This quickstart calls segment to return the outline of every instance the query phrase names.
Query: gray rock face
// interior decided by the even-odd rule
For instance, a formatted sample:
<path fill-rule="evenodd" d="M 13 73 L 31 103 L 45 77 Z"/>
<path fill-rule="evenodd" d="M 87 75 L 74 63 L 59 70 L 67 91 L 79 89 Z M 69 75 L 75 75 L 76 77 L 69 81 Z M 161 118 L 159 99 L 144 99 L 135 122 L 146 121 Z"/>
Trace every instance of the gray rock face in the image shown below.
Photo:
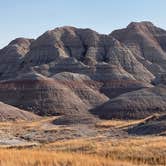
<path fill-rule="evenodd" d="M 165 84 L 165 77 L 162 73 L 166 73 L 166 31 L 159 28 L 148 22 L 142 22 L 129 24 L 127 28 L 115 31 L 109 35 L 103 35 L 89 29 L 80 29 L 73 27 L 63 27 L 48 31 L 41 35 L 35 40 L 20 38 L 13 41 L 7 46 L 0 50 L 0 100 L 6 103 L 43 115 L 53 115 L 62 114 L 67 115 L 72 114 L 85 115 L 89 115 L 88 109 L 94 109 L 100 105 L 106 118 L 140 118 L 157 111 L 153 108 L 157 107 L 159 112 L 164 112 L 165 96 L 160 93 L 156 93 L 151 89 L 162 89 L 154 86 L 161 84 Z M 151 98 L 147 98 L 146 93 L 150 94 Z M 131 116 L 130 109 L 134 110 Z M 162 87 L 162 88 L 165 93 L 165 87 Z M 131 102 L 131 97 L 135 100 Z M 119 110 L 119 114 L 115 110 Z"/>
<path fill-rule="evenodd" d="M 9 43 L 9 45 L 4 48 L 0 50 L 0 74 L 1 80 L 10 78 L 15 77 L 21 68 L 22 67 L 21 64 L 22 60 L 27 52 L 29 51 L 29 48 L 33 40 L 32 39 L 18 38 Z"/>
<path fill-rule="evenodd" d="M 34 42 L 32 43 L 30 52 L 25 56 L 25 62 L 33 66 L 38 66 L 49 63 L 53 61 L 59 62 L 58 65 L 61 64 L 69 58 L 73 58 L 80 63 L 81 61 L 83 70 L 87 68 L 86 73 L 91 72 L 95 69 L 95 65 L 98 63 L 105 62 L 111 65 L 118 65 L 128 73 L 132 75 L 137 79 L 146 82 L 150 82 L 154 78 L 153 74 L 148 71 L 144 66 L 144 65 L 137 60 L 134 55 L 126 46 L 122 44 L 114 38 L 110 36 L 105 35 L 101 35 L 96 32 L 89 29 L 78 29 L 71 27 L 64 27 L 60 28 L 57 28 L 51 31 L 48 31 L 41 36 Z M 73 69 L 69 67 L 69 71 Z M 66 72 L 66 69 L 62 70 Z M 81 72 L 80 68 L 78 72 Z M 77 69 L 77 66 L 74 67 Z M 56 67 L 53 68 L 56 70 Z M 73 72 L 75 71 L 70 71 Z"/>
<path fill-rule="evenodd" d="M 166 88 L 163 84 L 163 86 L 157 86 L 152 88 L 148 88 L 126 93 L 115 98 L 109 101 L 95 109 L 91 111 L 98 115 L 99 115 L 99 117 L 108 119 L 112 118 L 119 119 L 139 119 L 144 118 L 153 114 L 154 113 L 165 113 L 166 109 Z"/>
<path fill-rule="evenodd" d="M 157 75 L 158 73 L 166 70 L 166 65 L 165 67 L 166 59 L 166 51 L 165 47 L 166 43 L 165 39 L 166 37 L 166 31 L 155 26 L 152 23 L 148 22 L 144 22 L 138 23 L 134 22 L 130 24 L 129 24 L 127 28 L 126 29 L 118 30 L 115 31 L 110 35 L 113 36 L 121 42 L 125 44 L 131 51 L 134 54 L 138 61 L 140 61 L 152 74 Z"/>
<path fill-rule="evenodd" d="M 166 85 L 166 71 L 165 73 L 161 73 L 157 75 L 155 79 L 154 78 L 153 82 L 155 85 L 162 84 Z"/>
<path fill-rule="evenodd" d="M 100 84 L 92 80 L 88 77 L 85 75 L 78 74 L 65 72 L 66 73 L 59 73 L 54 76 L 54 79 L 62 83 L 66 86 L 80 98 L 89 108 L 93 108 L 97 106 L 106 101 L 108 101 L 109 98 L 107 97 L 103 94 L 99 92 Z"/>
<path fill-rule="evenodd" d="M 140 89 L 144 87 L 150 87 L 152 86 L 148 83 L 137 80 L 129 73 L 124 70 L 120 65 L 112 65 L 104 63 L 100 64 L 99 63 L 96 67 L 96 71 L 94 75 L 93 76 L 94 79 L 102 82 L 103 83 L 101 88 L 100 90 L 106 95 L 111 98 L 115 97 L 123 93 L 132 91 Z"/>
<path fill-rule="evenodd" d="M 147 118 L 143 122 L 138 124 L 133 127 L 128 129 L 128 131 L 130 134 L 139 135 L 156 135 L 165 136 L 166 134 L 165 129 L 166 131 L 166 115 L 164 114 L 158 115 L 160 114 L 156 114 L 154 115 L 153 115 Z"/>

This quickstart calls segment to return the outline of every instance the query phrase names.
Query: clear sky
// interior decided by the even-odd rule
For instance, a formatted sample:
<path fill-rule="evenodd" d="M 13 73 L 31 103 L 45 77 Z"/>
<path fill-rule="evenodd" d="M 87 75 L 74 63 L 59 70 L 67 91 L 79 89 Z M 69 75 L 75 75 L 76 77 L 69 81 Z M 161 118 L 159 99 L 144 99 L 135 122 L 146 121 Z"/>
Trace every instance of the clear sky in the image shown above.
<path fill-rule="evenodd" d="M 115 29 L 126 27 L 130 22 L 135 21 L 151 21 L 158 26 L 166 29 L 166 0 L 0 0 L 0 49 L 8 43 L 8 42 L 17 37 L 22 37 L 35 38 L 40 35 L 47 30 L 52 29 L 56 27 L 68 25 L 83 28 L 91 28 L 101 33 L 109 33 Z"/>

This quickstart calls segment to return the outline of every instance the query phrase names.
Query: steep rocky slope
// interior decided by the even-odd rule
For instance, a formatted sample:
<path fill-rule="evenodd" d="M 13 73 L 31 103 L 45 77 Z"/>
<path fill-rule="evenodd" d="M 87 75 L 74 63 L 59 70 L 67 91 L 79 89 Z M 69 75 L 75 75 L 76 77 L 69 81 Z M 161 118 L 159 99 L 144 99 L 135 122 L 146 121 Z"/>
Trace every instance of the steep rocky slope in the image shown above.
<path fill-rule="evenodd" d="M 156 76 L 157 75 L 161 72 L 165 72 L 166 70 L 166 64 L 165 66 L 166 60 L 166 46 L 165 48 L 166 42 L 166 31 L 153 25 L 151 22 L 142 22 L 140 23 L 134 22 L 130 24 L 129 24 L 127 28 L 121 30 L 117 30 L 112 33 L 111 36 L 113 36 L 121 42 L 125 44 L 131 51 L 134 54 L 138 61 L 140 61 L 150 72 Z"/>
<path fill-rule="evenodd" d="M 57 28 L 51 31 L 48 31 L 41 36 L 32 43 L 31 48 L 25 57 L 25 64 L 28 64 L 32 66 L 39 66 L 45 64 L 49 64 L 47 68 L 50 68 L 50 62 L 56 61 L 56 64 L 63 64 L 64 61 L 70 64 L 72 62 L 66 60 L 71 58 L 73 59 L 72 64 L 74 68 L 66 66 L 61 69 L 61 71 L 69 70 L 71 72 L 77 72 L 87 74 L 93 76 L 97 67 L 96 65 L 105 62 L 109 69 L 109 66 L 114 65 L 118 66 L 123 70 L 124 68 L 124 75 L 132 75 L 135 79 L 140 80 L 145 82 L 149 82 L 153 79 L 153 75 L 136 59 L 134 55 L 127 47 L 111 36 L 101 35 L 96 32 L 89 29 L 78 29 L 71 27 L 64 27 L 60 28 Z M 54 72 L 56 72 L 56 65 L 54 68 Z M 50 70 L 49 74 L 52 74 Z M 98 79 L 103 79 L 99 77 Z"/>
<path fill-rule="evenodd" d="M 22 64 L 22 60 L 27 52 L 29 51 L 29 48 L 33 40 L 33 39 L 18 38 L 10 42 L 7 46 L 0 50 L 0 79 L 7 79 L 13 77 L 15 77 L 22 67 L 21 62 Z"/>

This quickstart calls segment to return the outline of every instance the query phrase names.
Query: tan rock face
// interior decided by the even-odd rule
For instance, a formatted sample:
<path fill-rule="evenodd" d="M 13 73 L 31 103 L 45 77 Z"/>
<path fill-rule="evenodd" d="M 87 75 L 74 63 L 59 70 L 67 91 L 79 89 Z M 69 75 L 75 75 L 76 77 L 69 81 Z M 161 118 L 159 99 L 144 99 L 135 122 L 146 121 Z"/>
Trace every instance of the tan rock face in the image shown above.
<path fill-rule="evenodd" d="M 35 40 L 20 38 L 13 41 L 6 47 L 0 50 L 0 100 L 6 103 L 43 115 L 53 115 L 62 114 L 66 115 L 73 114 L 89 114 L 88 109 L 93 109 L 111 99 L 111 102 L 120 95 L 124 94 L 125 97 L 124 104 L 128 97 L 129 92 L 138 94 L 141 90 L 143 101 L 147 99 L 144 96 L 145 88 L 150 89 L 159 84 L 165 84 L 162 73 L 166 73 L 166 31 L 159 28 L 148 22 L 141 22 L 139 23 L 131 23 L 127 28 L 115 31 L 109 35 L 103 35 L 89 29 L 80 29 L 73 27 L 63 27 L 52 30 L 46 32 Z M 144 115 L 148 115 L 153 108 L 150 103 L 153 99 L 149 99 L 148 102 L 140 102 L 140 109 L 149 106 L 147 114 L 145 108 Z M 138 112 L 134 113 L 137 117 L 144 116 L 131 101 L 129 106 Z M 158 106 L 159 110 L 163 111 L 163 103 L 166 101 L 161 97 Z M 121 117 L 133 117 L 127 115 L 125 111 L 128 107 L 124 107 L 124 113 Z M 107 118 L 111 118 L 113 114 L 108 114 Z M 112 104 L 108 105 L 108 109 L 112 108 Z M 135 100 L 140 100 L 137 94 Z M 122 100 L 117 100 L 117 104 Z M 140 116 L 136 114 L 140 112 Z"/>

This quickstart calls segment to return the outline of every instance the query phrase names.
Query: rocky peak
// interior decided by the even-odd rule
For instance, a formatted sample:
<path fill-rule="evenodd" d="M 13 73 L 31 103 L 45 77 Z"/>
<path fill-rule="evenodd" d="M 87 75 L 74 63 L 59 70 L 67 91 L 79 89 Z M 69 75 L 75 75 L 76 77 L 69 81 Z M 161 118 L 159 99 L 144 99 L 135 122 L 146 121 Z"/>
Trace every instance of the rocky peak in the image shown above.
<path fill-rule="evenodd" d="M 150 27 L 154 27 L 154 24 L 151 22 L 147 21 L 143 21 L 141 22 L 132 22 L 126 27 L 129 29 L 137 28 L 141 27 L 145 27 L 149 28 Z"/>
<path fill-rule="evenodd" d="M 31 43 L 35 40 L 31 39 L 21 38 L 17 38 L 15 39 L 8 44 L 7 46 L 0 50 L 0 54 L 1 56 L 5 56 L 6 58 L 6 56 L 17 55 L 15 54 L 22 56 L 26 54 L 29 50 Z"/>
<path fill-rule="evenodd" d="M 136 23 L 138 22 L 134 22 L 130 24 L 126 28 L 119 30 L 114 31 L 111 35 L 114 37 L 129 48 L 129 50 L 133 53 L 137 60 L 141 62 L 152 74 L 157 75 L 157 73 L 162 72 L 160 71 L 165 71 L 166 53 L 166 31 L 162 29 L 157 27 L 150 22 L 142 22 Z"/>
<path fill-rule="evenodd" d="M 22 45 L 26 46 L 30 46 L 30 44 L 35 40 L 33 39 L 21 38 L 17 38 L 15 39 L 8 44 L 11 45 L 17 45 L 22 46 Z"/>
<path fill-rule="evenodd" d="M 6 79 L 10 77 L 15 77 L 20 67 L 22 60 L 27 53 L 30 49 L 30 47 L 31 43 L 35 40 L 31 39 L 22 38 L 18 38 L 10 42 L 7 46 L 0 50 L 0 73 L 1 79 Z"/>

